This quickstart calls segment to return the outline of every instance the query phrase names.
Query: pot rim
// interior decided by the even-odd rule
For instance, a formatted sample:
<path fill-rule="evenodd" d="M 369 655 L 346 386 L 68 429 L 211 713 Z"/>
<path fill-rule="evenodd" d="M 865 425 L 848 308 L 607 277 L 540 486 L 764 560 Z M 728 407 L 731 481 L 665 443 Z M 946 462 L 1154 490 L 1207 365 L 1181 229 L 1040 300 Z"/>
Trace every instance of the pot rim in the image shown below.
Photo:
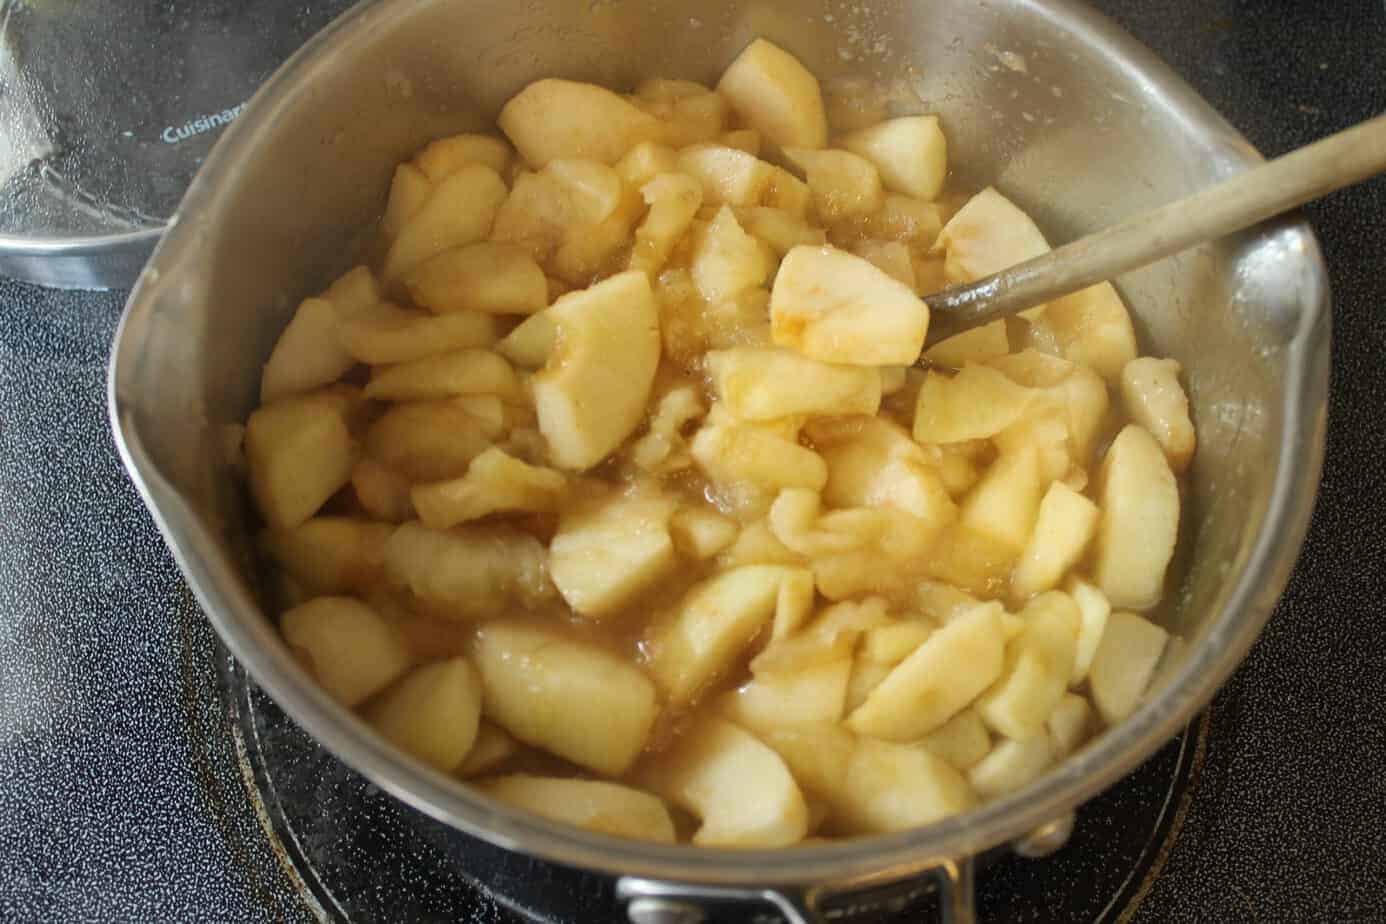
<path fill-rule="evenodd" d="M 1308 280 L 1299 328 L 1285 347 L 1284 434 L 1264 524 L 1209 633 L 1159 695 L 1147 701 L 1131 717 L 1025 788 L 960 815 L 902 833 L 782 850 L 727 850 L 651 844 L 614 838 L 551 822 L 487 800 L 456 780 L 401 754 L 347 709 L 330 699 L 293 660 L 215 535 L 161 472 L 141 441 L 134 397 L 144 340 L 157 313 L 175 309 L 196 281 L 207 238 L 197 230 L 204 215 L 217 214 L 227 194 L 218 181 L 239 161 L 255 151 L 278 117 L 310 90 L 315 69 L 324 67 L 333 50 L 379 29 L 419 0 L 364 0 L 310 40 L 261 87 L 244 117 L 229 125 L 191 186 L 129 299 L 115 337 L 108 386 L 109 405 L 118 452 L 200 604 L 229 650 L 289 716 L 338 758 L 385 791 L 440 821 L 506 849 L 593 872 L 704 885 L 758 889 L 900 879 L 1014 839 L 1095 796 L 1137 766 L 1175 734 L 1207 703 L 1258 637 L 1288 579 L 1307 529 L 1322 464 L 1327 395 L 1329 289 L 1322 256 L 1307 224 L 1291 223 L 1304 237 Z M 1228 173 L 1258 163 L 1261 155 L 1174 72 L 1108 18 L 1076 0 L 1017 0 L 1021 5 L 1060 26 L 1150 90 L 1150 101 L 1178 117 L 1194 137 L 1224 154 Z"/>

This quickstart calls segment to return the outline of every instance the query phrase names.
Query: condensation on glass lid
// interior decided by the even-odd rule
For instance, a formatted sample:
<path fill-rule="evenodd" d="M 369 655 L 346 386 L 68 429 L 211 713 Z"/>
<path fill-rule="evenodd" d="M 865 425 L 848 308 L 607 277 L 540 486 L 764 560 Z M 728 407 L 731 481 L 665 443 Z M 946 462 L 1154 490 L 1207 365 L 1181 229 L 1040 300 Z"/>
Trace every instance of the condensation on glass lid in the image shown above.
<path fill-rule="evenodd" d="M 260 83 L 305 40 L 351 4 L 345 0 L 300 5 L 269 0 L 0 0 L 0 236 L 47 241 L 158 229 L 172 215 L 186 187 L 223 128 L 237 116 Z"/>

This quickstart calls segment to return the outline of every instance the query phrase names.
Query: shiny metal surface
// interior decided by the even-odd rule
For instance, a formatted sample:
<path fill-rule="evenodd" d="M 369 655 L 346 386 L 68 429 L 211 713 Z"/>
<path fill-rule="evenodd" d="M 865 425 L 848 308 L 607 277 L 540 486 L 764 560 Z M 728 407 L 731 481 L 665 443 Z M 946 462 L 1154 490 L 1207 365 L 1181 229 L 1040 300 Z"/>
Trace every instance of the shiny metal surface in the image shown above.
<path fill-rule="evenodd" d="M 1328 288 L 1316 242 L 1306 226 L 1290 221 L 1188 252 L 1118 279 L 1146 348 L 1184 364 L 1201 443 L 1185 508 L 1184 545 L 1161 618 L 1187 641 L 1162 667 L 1149 700 L 1137 713 L 1019 793 L 917 831 L 789 851 L 724 851 L 634 844 L 545 822 L 492 803 L 400 754 L 320 691 L 289 655 L 260 605 L 248 545 L 251 529 L 243 491 L 219 447 L 253 406 L 261 364 L 296 302 L 349 265 L 357 229 L 378 217 L 391 167 L 430 137 L 485 124 L 507 97 L 536 76 L 558 75 L 624 86 L 652 73 L 710 81 L 754 34 L 783 43 L 823 77 L 866 76 L 886 87 L 894 110 L 940 112 L 961 184 L 994 184 L 1028 210 L 1056 243 L 1193 191 L 1258 161 L 1254 150 L 1170 71 L 1101 16 L 1070 0 L 944 0 L 866 4 L 831 1 L 812 14 L 792 0 L 705 3 L 623 0 L 578 5 L 550 2 L 387 0 L 358 8 L 307 45 L 256 97 L 253 112 L 228 130 L 184 200 L 178 224 L 160 245 L 127 306 L 111 363 L 111 410 L 121 454 L 199 600 L 230 649 L 283 708 L 340 758 L 395 796 L 448 823 L 510 849 L 608 874 L 709 887 L 768 900 L 900 879 L 941 868 L 955 886 L 971 872 L 966 858 L 1031 831 L 1113 783 L 1184 725 L 1245 655 L 1289 576 L 1312 508 L 1322 452 L 1328 359 Z"/>

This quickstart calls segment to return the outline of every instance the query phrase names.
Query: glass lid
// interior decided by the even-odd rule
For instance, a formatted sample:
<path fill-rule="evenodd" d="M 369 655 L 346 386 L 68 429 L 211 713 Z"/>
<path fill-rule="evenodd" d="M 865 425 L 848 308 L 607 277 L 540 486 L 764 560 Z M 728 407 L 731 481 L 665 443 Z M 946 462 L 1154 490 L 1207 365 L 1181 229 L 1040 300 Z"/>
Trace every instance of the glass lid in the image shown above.
<path fill-rule="evenodd" d="M 294 50 L 351 4 L 350 0 L 316 0 L 310 3 L 275 0 L 0 0 L 0 273 L 58 286 L 104 287 L 129 285 L 224 126 L 236 118 L 259 84 Z"/>

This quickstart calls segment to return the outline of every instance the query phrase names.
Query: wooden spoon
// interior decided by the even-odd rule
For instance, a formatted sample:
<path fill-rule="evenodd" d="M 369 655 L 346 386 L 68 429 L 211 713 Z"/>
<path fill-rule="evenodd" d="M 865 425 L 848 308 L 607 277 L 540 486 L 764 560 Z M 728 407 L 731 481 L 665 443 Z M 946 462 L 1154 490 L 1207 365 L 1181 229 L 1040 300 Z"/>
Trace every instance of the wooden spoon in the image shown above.
<path fill-rule="evenodd" d="M 930 310 L 929 343 L 1061 297 L 1191 247 L 1250 226 L 1326 194 L 1386 171 L 1386 115 L 1382 115 L 1310 144 L 1187 197 L 1146 212 L 975 282 L 949 288 L 923 298 Z"/>

